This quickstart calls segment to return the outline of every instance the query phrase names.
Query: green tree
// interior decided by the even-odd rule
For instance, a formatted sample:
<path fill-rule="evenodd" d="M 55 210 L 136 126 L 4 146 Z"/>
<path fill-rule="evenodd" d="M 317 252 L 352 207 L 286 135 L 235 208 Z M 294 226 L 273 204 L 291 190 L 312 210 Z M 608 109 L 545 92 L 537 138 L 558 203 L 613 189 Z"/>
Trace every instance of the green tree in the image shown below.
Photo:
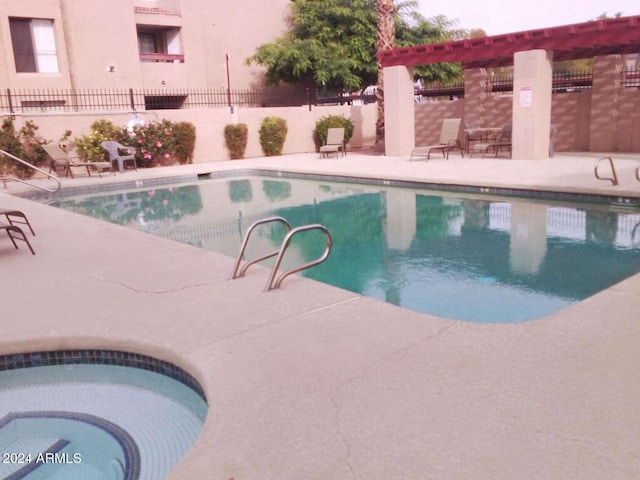
<path fill-rule="evenodd" d="M 275 41 L 259 46 L 254 55 L 246 60 L 248 64 L 258 64 L 267 67 L 267 83 L 276 84 L 280 82 L 304 84 L 310 87 L 323 87 L 353 91 L 377 84 L 378 70 L 376 55 L 377 0 L 292 0 L 290 7 L 290 30 Z M 417 12 L 417 2 L 413 1 L 393 2 L 396 36 L 395 46 L 422 44 L 450 39 L 456 32 L 447 30 L 454 24 L 443 17 L 436 17 L 437 22 L 428 21 Z M 421 79 L 423 70 L 417 68 L 417 77 Z M 441 76 L 449 78 L 450 74 L 445 71 Z M 432 77 L 437 75 L 429 73 Z"/>

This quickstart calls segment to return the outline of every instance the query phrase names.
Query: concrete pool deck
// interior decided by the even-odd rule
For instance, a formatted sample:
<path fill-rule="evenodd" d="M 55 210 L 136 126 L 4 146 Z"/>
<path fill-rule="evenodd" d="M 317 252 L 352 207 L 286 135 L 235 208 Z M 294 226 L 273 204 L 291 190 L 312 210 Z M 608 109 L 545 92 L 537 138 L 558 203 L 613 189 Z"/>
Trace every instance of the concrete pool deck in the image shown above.
<path fill-rule="evenodd" d="M 227 280 L 234 259 L 113 225 L 11 195 L 23 188 L 11 183 L 7 190 L 0 189 L 0 207 L 25 210 L 35 230 L 33 257 L 23 245 L 16 251 L 7 238 L 0 241 L 2 332 L 0 354 L 59 349 L 120 349 L 153 356 L 185 368 L 202 383 L 211 407 L 201 436 L 169 477 L 174 480 L 311 479 L 562 479 L 625 480 L 639 477 L 640 399 L 640 274 L 630 278 L 582 302 L 543 319 L 514 325 L 482 324 L 448 320 L 420 314 L 299 277 L 288 278 L 279 291 L 262 292 L 268 271 L 258 268 L 239 281 Z M 144 170 L 100 178 L 62 179 L 66 187 L 237 169 L 263 169 L 443 183 L 640 197 L 640 184 L 633 175 L 637 156 L 613 154 L 621 185 L 594 179 L 593 168 L 596 156 L 561 155 L 542 161 L 482 158 L 420 161 L 352 153 L 345 157 L 319 160 L 315 153 Z"/>

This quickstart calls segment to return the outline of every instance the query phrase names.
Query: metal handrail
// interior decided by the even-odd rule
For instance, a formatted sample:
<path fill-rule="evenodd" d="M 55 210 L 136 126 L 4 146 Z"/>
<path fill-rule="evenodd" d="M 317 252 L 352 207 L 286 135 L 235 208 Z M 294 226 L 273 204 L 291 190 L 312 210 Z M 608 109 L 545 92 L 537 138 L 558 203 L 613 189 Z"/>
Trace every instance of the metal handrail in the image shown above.
<path fill-rule="evenodd" d="M 613 161 L 611 157 L 603 157 L 598 159 L 595 163 L 594 168 L 594 173 L 596 178 L 600 180 L 606 180 L 611 181 L 614 186 L 618 185 L 618 180 L 616 170 Z M 600 164 L 603 160 L 608 160 L 611 168 L 612 176 L 611 178 L 605 177 L 601 177 L 598 172 L 598 168 Z M 636 178 L 638 178 L 638 172 L 636 168 Z M 639 180 L 640 182 L 640 177 Z"/>
<path fill-rule="evenodd" d="M 32 169 L 41 173 L 57 182 L 57 188 L 53 189 L 50 189 L 40 185 L 35 184 L 20 178 L 12 176 L 0 176 L 0 179 L 3 183 L 5 189 L 7 181 L 15 181 L 52 193 L 57 192 L 61 187 L 61 183 L 58 177 L 23 160 L 10 153 L 0 149 L 0 153 Z"/>
<path fill-rule="evenodd" d="M 636 164 L 635 171 L 635 176 L 636 180 L 640 181 L 640 162 L 639 160 Z"/>
<path fill-rule="evenodd" d="M 298 227 L 289 231 L 282 242 L 277 258 L 273 267 L 266 285 L 264 291 L 268 291 L 275 288 L 279 288 L 283 280 L 289 275 L 317 265 L 323 262 L 329 256 L 332 245 L 332 239 L 330 233 L 323 225 L 317 224 L 313 224 Z M 286 271 L 276 278 L 277 271 L 283 258 L 284 254 L 292 239 L 298 233 L 310 230 L 319 230 L 323 232 L 327 243 L 326 248 L 322 255 L 317 259 Z"/>
<path fill-rule="evenodd" d="M 230 279 L 233 279 L 244 276 L 244 275 L 249 267 L 254 264 L 277 255 L 280 250 L 277 250 L 273 252 L 247 262 L 238 272 L 240 265 L 244 256 L 245 251 L 251 235 L 256 227 L 263 224 L 275 222 L 279 222 L 283 224 L 287 232 L 291 231 L 291 227 L 287 220 L 278 216 L 274 216 L 259 220 L 250 225 L 244 236 L 239 253 L 233 268 Z"/>

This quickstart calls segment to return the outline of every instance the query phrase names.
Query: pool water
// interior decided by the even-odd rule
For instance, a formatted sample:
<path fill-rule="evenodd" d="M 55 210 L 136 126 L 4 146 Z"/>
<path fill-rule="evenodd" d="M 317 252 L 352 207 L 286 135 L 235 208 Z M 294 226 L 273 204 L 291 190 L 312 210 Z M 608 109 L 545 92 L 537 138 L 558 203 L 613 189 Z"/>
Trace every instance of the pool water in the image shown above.
<path fill-rule="evenodd" d="M 188 184 L 62 198 L 57 204 L 63 208 L 232 256 L 236 256 L 244 232 L 253 221 L 273 215 L 283 216 L 294 226 L 317 223 L 327 226 L 333 238 L 333 250 L 327 262 L 301 273 L 307 277 L 413 310 L 446 318 L 480 322 L 517 322 L 538 319 L 580 301 L 640 271 L 640 209 L 592 203 L 564 203 L 499 196 L 447 192 L 390 186 L 274 177 L 248 176 L 202 180 Z M 324 239 L 317 231 L 298 236 L 289 248 L 284 268 L 316 258 L 324 250 Z M 254 257 L 278 247 L 285 233 L 278 227 L 260 229 L 246 255 Z"/>
<path fill-rule="evenodd" d="M 27 480 L 130 480 L 137 479 L 158 480 L 164 478 L 191 446 L 201 431 L 207 410 L 206 402 L 199 394 L 181 382 L 153 371 L 125 366 L 96 364 L 60 364 L 19 368 L 0 371 L 0 453 L 0 478 L 23 478 Z"/>

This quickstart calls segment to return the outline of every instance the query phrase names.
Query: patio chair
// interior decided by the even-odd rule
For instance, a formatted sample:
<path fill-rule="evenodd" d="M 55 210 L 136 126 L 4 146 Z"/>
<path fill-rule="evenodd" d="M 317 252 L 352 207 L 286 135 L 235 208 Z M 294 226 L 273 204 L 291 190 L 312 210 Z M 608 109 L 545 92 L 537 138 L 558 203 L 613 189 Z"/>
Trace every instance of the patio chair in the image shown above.
<path fill-rule="evenodd" d="M 35 236 L 35 233 L 29 221 L 26 216 L 23 212 L 18 210 L 4 209 L 0 209 L 0 215 L 4 215 L 6 219 L 10 225 L 14 225 L 17 223 L 27 225 L 33 235 Z M 17 220 L 13 217 L 21 218 L 21 220 Z"/>
<path fill-rule="evenodd" d="M 463 136 L 462 120 L 459 118 L 443 119 L 439 142 L 433 145 L 423 146 L 419 146 L 413 149 L 410 158 L 411 162 L 415 156 L 426 156 L 428 161 L 431 151 L 441 151 L 444 158 L 449 158 L 449 152 L 453 150 L 459 150 L 463 158 L 464 156 L 463 146 L 461 140 Z"/>
<path fill-rule="evenodd" d="M 54 143 L 41 145 L 50 159 L 49 174 L 52 170 L 56 173 L 59 171 L 64 171 L 66 176 L 74 178 L 72 168 L 75 167 L 80 167 L 85 168 L 90 177 L 92 168 L 96 169 L 101 178 L 101 170 L 108 170 L 114 173 L 110 162 L 89 162 L 77 161 L 80 157 L 76 156 L 72 157 L 58 145 Z"/>
<path fill-rule="evenodd" d="M 137 171 L 137 164 L 133 148 L 127 147 L 115 141 L 106 141 L 101 144 L 102 148 L 108 152 L 110 161 L 112 163 L 118 161 L 118 169 L 120 173 L 124 172 L 126 162 L 132 163 L 133 169 Z"/>
<path fill-rule="evenodd" d="M 335 153 L 337 158 L 340 151 L 344 157 L 345 153 L 345 142 L 344 140 L 345 128 L 329 128 L 327 132 L 327 138 L 324 144 L 320 148 L 320 158 L 327 156 L 331 153 Z"/>
<path fill-rule="evenodd" d="M 472 142 L 477 142 L 483 139 L 483 137 L 480 131 L 481 126 L 481 122 L 471 122 L 464 124 L 464 143 L 465 151 L 468 153 Z"/>
<path fill-rule="evenodd" d="M 11 241 L 16 249 L 18 249 L 18 244 L 17 246 L 16 240 L 24 241 L 27 245 L 34 256 L 35 252 L 29 241 L 21 228 L 15 225 L 10 224 L 0 223 L 0 230 L 5 230 Z"/>
<path fill-rule="evenodd" d="M 512 127 L 511 123 L 507 123 L 503 128 L 493 139 L 485 143 L 480 143 L 476 144 L 472 147 L 471 154 L 476 153 L 480 153 L 484 156 L 489 153 L 493 153 L 497 157 L 499 152 L 503 150 L 507 150 L 510 158 L 512 153 Z"/>

